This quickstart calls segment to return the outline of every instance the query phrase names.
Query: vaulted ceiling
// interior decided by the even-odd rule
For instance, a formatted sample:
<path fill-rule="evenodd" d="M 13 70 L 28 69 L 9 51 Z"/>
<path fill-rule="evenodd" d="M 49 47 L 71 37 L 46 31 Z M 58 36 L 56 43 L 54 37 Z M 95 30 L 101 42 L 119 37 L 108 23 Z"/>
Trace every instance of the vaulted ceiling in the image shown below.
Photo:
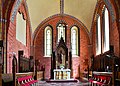
<path fill-rule="evenodd" d="M 60 0 L 27 0 L 28 8 L 29 13 L 32 27 L 32 32 L 34 32 L 34 31 L 41 22 L 45 19 L 53 15 L 61 13 L 60 12 Z M 95 8 L 97 1 L 98 0 L 64 0 L 64 13 L 75 17 L 81 21 L 87 28 L 90 32 L 92 21 L 92 20 Z"/>

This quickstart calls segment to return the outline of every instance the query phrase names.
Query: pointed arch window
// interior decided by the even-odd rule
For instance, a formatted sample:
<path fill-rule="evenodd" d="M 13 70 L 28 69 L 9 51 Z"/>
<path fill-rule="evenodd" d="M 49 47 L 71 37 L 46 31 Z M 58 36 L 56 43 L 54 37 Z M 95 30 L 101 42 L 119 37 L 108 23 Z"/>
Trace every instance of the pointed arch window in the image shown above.
<path fill-rule="evenodd" d="M 45 56 L 51 56 L 52 50 L 52 28 L 49 26 L 48 25 L 45 29 L 44 34 L 45 32 L 45 39 L 44 37 L 45 41 L 45 50 L 44 53 L 45 51 Z"/>
<path fill-rule="evenodd" d="M 71 29 L 71 47 L 72 55 L 73 55 L 77 56 L 78 54 L 78 28 L 75 26 L 74 25 Z"/>
<path fill-rule="evenodd" d="M 104 52 L 109 51 L 109 16 L 107 8 L 105 6 L 103 21 L 104 19 L 104 23 L 103 26 L 104 24 L 103 30 L 104 28 Z"/>
<path fill-rule="evenodd" d="M 58 43 L 59 41 L 62 36 L 65 43 L 65 24 L 61 23 L 60 24 L 59 23 L 57 27 L 58 31 Z"/>
<path fill-rule="evenodd" d="M 96 55 L 102 54 L 101 53 L 101 29 L 100 16 L 98 16 L 97 21 L 96 36 Z"/>
<path fill-rule="evenodd" d="M 16 39 L 23 44 L 26 45 L 26 21 L 23 17 L 23 16 L 22 12 L 21 15 L 18 11 L 17 13 L 16 20 Z"/>

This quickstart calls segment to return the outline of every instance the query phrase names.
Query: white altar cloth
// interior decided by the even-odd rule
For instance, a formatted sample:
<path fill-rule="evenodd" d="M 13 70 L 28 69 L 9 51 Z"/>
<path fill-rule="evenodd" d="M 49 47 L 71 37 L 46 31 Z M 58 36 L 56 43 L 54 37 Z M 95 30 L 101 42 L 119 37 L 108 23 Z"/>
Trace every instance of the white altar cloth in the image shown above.
<path fill-rule="evenodd" d="M 71 70 L 69 69 L 54 69 L 53 73 L 54 71 L 54 80 L 59 79 L 70 79 L 70 74 Z"/>

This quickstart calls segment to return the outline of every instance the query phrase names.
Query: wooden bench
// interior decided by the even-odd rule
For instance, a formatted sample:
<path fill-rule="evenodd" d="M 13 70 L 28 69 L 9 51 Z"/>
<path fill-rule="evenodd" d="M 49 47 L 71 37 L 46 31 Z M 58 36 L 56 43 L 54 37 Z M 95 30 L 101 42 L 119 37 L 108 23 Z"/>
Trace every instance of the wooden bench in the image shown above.
<path fill-rule="evenodd" d="M 93 77 L 89 79 L 89 83 L 90 81 L 92 85 L 93 83 L 93 85 L 96 84 L 102 86 L 111 86 L 111 77 L 110 76 L 100 75 L 94 75 Z"/>
<path fill-rule="evenodd" d="M 25 76 L 17 78 L 18 84 L 20 86 L 28 86 L 36 84 L 38 81 L 33 79 L 32 76 Z"/>

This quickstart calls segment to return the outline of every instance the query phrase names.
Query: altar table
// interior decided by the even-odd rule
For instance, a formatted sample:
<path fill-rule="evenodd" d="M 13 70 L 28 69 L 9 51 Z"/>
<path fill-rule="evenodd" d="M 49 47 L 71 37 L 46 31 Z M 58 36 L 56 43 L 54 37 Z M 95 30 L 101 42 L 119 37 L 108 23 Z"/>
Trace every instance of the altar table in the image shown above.
<path fill-rule="evenodd" d="M 53 73 L 54 71 L 54 80 L 59 79 L 60 80 L 61 79 L 65 79 L 63 80 L 67 79 L 65 80 L 70 79 L 70 74 L 71 70 L 69 69 L 54 69 Z"/>

